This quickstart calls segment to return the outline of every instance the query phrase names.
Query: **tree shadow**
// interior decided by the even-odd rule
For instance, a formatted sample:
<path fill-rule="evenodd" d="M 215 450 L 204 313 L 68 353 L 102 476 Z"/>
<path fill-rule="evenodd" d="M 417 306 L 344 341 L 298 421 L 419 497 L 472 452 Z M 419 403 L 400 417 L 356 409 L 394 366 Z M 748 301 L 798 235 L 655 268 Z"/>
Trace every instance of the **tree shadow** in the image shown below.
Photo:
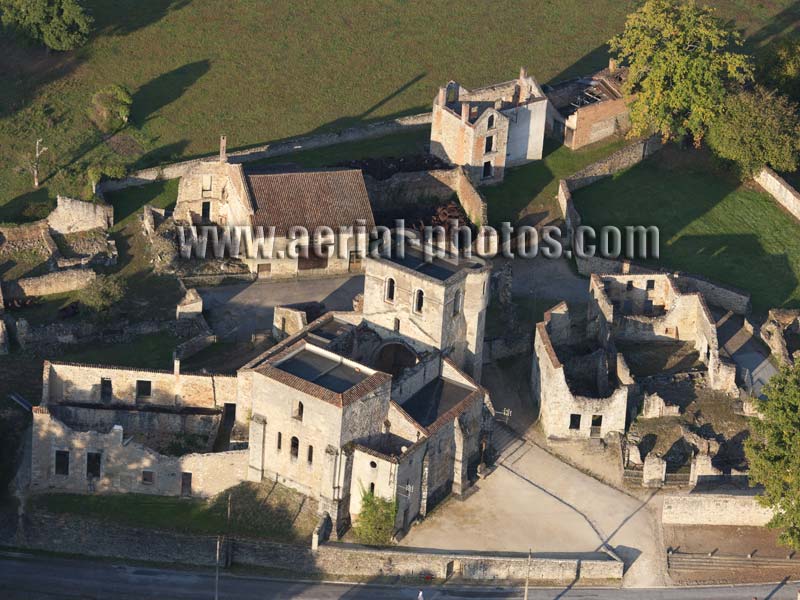
<path fill-rule="evenodd" d="M 189 63 L 165 73 L 153 79 L 139 88 L 133 95 L 132 113 L 131 118 L 137 125 L 141 126 L 159 111 L 179 98 L 204 75 L 210 70 L 210 62 L 207 58 L 196 62 Z"/>
<path fill-rule="evenodd" d="M 776 15 L 764 26 L 746 39 L 746 48 L 751 49 L 772 42 L 778 37 L 800 33 L 800 1 L 796 1 Z"/>
<path fill-rule="evenodd" d="M 36 221 L 46 217 L 55 207 L 55 203 L 48 193 L 48 188 L 43 186 L 35 190 L 25 193 L 14 198 L 0 207 L 0 222 L 13 222 L 17 224 Z"/>
<path fill-rule="evenodd" d="M 132 167 L 137 168 L 143 168 L 147 165 L 160 164 L 178 160 L 189 143 L 187 139 L 183 139 L 154 149 L 144 154 L 137 159 Z"/>
<path fill-rule="evenodd" d="M 95 21 L 94 36 L 104 35 L 109 36 L 113 35 L 120 36 L 129 34 L 159 21 L 169 13 L 179 10 L 190 4 L 190 0 L 117 0 L 110 2 L 103 0 L 93 0 L 87 3 L 87 7 Z"/>
<path fill-rule="evenodd" d="M 562 81 L 585 76 L 590 75 L 608 66 L 609 54 L 609 48 L 608 44 L 602 44 L 548 80 L 547 84 L 552 85 Z"/>

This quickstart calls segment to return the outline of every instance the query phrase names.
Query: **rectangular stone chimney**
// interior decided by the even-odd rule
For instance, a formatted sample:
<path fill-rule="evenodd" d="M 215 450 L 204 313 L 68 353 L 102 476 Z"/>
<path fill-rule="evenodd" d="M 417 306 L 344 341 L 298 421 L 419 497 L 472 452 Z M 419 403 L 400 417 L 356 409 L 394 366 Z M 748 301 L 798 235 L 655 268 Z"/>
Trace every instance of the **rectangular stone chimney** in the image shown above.
<path fill-rule="evenodd" d="M 466 123 L 469 121 L 470 105 L 468 102 L 464 102 L 461 106 L 461 116 L 462 122 Z"/>
<path fill-rule="evenodd" d="M 227 162 L 227 143 L 225 134 L 220 136 L 219 160 L 222 164 Z"/>

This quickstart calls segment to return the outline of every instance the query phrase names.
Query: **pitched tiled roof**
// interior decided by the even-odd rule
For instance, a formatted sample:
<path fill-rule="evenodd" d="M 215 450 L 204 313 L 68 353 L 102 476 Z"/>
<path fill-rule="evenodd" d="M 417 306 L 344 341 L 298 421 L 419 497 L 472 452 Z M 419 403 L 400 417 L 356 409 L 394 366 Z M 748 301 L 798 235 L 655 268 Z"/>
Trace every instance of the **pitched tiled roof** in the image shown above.
<path fill-rule="evenodd" d="M 246 172 L 246 179 L 253 203 L 254 212 L 252 219 L 252 226 L 275 227 L 276 235 L 285 235 L 292 226 L 303 226 L 311 232 L 320 225 L 335 228 L 342 226 L 356 226 L 361 219 L 368 229 L 374 227 L 374 219 L 362 172 L 356 169 L 307 172 L 269 173 Z"/>

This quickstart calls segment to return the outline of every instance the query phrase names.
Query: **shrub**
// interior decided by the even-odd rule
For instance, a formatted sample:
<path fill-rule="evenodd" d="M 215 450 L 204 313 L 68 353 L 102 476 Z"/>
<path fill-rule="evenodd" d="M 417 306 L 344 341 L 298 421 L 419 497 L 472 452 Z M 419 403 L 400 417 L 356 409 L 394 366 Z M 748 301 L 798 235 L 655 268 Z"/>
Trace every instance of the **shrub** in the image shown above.
<path fill-rule="evenodd" d="M 361 511 L 353 528 L 356 539 L 359 543 L 367 545 L 385 546 L 391 543 L 397 509 L 396 502 L 376 497 L 372 492 L 365 492 L 362 488 L 362 504 Z"/>
<path fill-rule="evenodd" d="M 742 92 L 728 97 L 724 102 L 721 113 L 711 124 L 707 140 L 710 147 L 718 156 L 736 163 L 745 176 L 756 175 L 766 164 L 780 171 L 793 171 L 797 168 L 800 149 L 800 120 L 797 113 L 798 107 L 784 96 L 757 86 L 754 90 Z"/>
<path fill-rule="evenodd" d="M 102 132 L 107 132 L 117 129 L 127 123 L 129 118 L 133 100 L 131 95 L 126 88 L 117 84 L 112 84 L 94 93 L 91 100 L 90 118 Z"/>
<path fill-rule="evenodd" d="M 126 289 L 123 280 L 119 277 L 115 275 L 100 275 L 86 288 L 81 291 L 79 298 L 82 305 L 93 312 L 98 313 L 106 310 L 119 301 L 124 297 Z"/>
<path fill-rule="evenodd" d="M 87 168 L 87 176 L 93 195 L 96 193 L 97 186 L 104 176 L 117 179 L 125 177 L 126 173 L 126 168 L 122 165 L 118 163 L 96 163 Z"/>
<path fill-rule="evenodd" d="M 774 88 L 787 95 L 795 102 L 800 102 L 800 37 L 788 37 L 778 39 L 757 54 L 756 71 L 758 81 L 768 87 Z"/>

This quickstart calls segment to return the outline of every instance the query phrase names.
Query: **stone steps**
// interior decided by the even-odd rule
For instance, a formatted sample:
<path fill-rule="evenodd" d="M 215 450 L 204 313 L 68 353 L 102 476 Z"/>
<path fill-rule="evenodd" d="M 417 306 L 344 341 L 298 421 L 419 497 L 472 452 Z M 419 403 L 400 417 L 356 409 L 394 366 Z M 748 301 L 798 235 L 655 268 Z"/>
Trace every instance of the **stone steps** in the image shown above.
<path fill-rule="evenodd" d="M 706 571 L 729 570 L 747 568 L 787 568 L 800 569 L 800 560 L 796 559 L 764 557 L 753 556 L 752 558 L 733 556 L 711 556 L 699 554 L 672 554 L 667 556 L 668 569 L 678 571 Z"/>

